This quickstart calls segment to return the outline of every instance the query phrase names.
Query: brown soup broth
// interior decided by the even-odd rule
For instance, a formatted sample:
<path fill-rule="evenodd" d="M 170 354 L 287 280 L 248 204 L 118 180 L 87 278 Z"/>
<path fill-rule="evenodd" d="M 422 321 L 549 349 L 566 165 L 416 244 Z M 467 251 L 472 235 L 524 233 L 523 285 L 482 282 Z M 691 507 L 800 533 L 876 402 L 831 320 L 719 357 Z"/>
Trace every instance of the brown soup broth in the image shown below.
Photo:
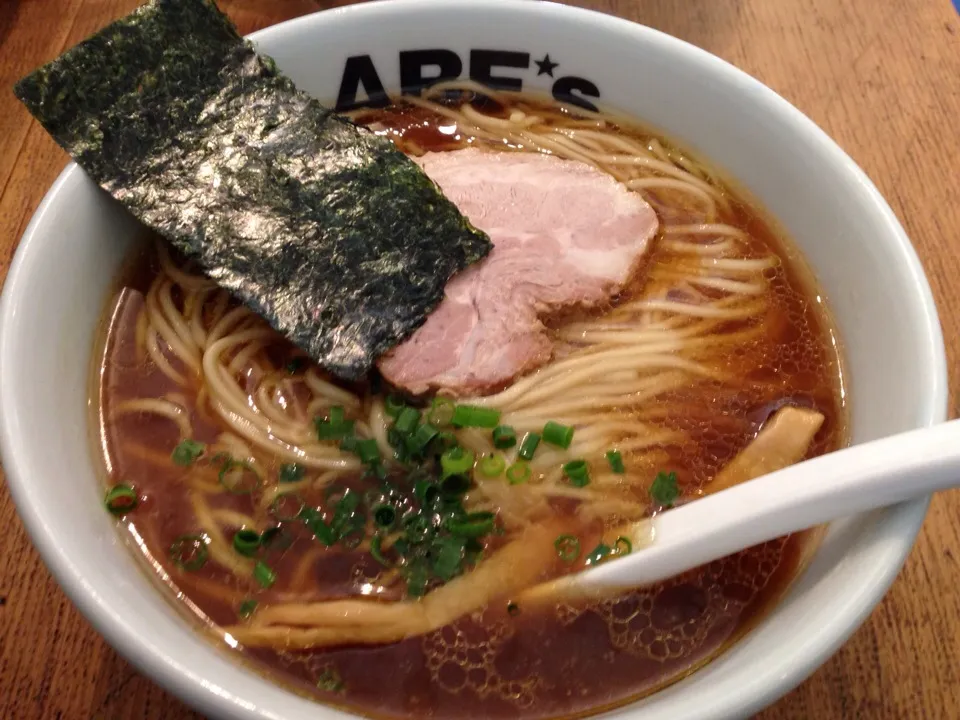
<path fill-rule="evenodd" d="M 239 650 L 234 652 L 282 684 L 363 715 L 380 718 L 559 718 L 589 714 L 636 699 L 688 674 L 743 635 L 783 593 L 810 555 L 813 533 L 802 533 L 756 547 L 655 586 L 596 603 L 564 604 L 540 612 L 498 604 L 427 635 L 388 645 L 311 651 Z M 676 391 L 657 399 L 657 405 L 682 409 L 662 415 L 663 426 L 683 430 L 694 441 L 663 448 L 679 478 L 683 501 L 697 498 L 704 484 L 749 442 L 770 414 L 786 402 L 816 408 L 826 418 L 808 454 L 813 457 L 847 442 L 839 353 L 828 315 L 798 256 L 753 206 L 722 184 L 732 209 L 720 220 L 748 232 L 748 255 L 774 252 L 783 261 L 768 274 L 770 306 L 766 333 L 735 348 L 725 357 L 725 369 L 744 379 L 735 389 L 716 383 Z M 122 280 L 122 288 L 109 309 L 102 347 L 98 347 L 95 396 L 99 451 L 105 463 L 107 483 L 134 483 L 144 502 L 121 523 L 132 544 L 179 604 L 211 630 L 237 622 L 237 608 L 252 592 L 215 561 L 187 573 L 170 562 L 169 548 L 176 538 L 197 531 L 197 519 L 183 486 L 185 469 L 169 461 L 180 435 L 174 422 L 152 413 L 114 413 L 124 402 L 180 393 L 196 440 L 212 444 L 225 427 L 203 402 L 199 386 L 187 394 L 136 349 L 137 319 L 148 287 L 158 271 L 156 256 L 145 252 Z M 382 600 L 400 600 L 399 586 L 381 582 L 383 570 L 368 553 L 320 546 L 308 532 L 293 530 L 264 557 L 278 578 L 275 585 L 254 595 L 261 606 L 294 598 L 308 602 L 373 594 Z M 365 113 L 357 119 L 389 134 L 407 151 L 452 149 L 449 120 L 421 107 L 399 106 Z M 208 498 L 214 512 L 257 514 L 256 496 L 225 493 Z M 280 368 L 294 351 L 279 338 L 268 348 Z M 611 131 L 646 144 L 652 135 L 638 129 L 613 127 Z M 495 108 L 494 112 L 537 111 L 538 101 L 522 98 L 512 108 Z M 364 492 L 370 483 L 358 476 L 340 484 Z M 324 501 L 307 493 L 307 503 Z M 206 480 L 218 482 L 213 469 Z"/>

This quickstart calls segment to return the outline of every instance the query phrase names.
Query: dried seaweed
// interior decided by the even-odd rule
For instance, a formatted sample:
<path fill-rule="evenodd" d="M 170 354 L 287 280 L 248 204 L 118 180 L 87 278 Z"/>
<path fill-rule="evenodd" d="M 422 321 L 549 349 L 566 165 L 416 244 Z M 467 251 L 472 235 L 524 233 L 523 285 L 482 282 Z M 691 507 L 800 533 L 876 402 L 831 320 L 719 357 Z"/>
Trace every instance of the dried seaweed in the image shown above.
<path fill-rule="evenodd" d="M 153 0 L 17 83 L 16 94 L 64 149 L 102 186 L 148 226 L 155 230 L 325 367 L 340 377 L 358 378 L 368 371 L 378 356 L 412 333 L 440 301 L 449 276 L 486 255 L 492 246 L 423 173 L 388 141 L 336 115 L 300 90 L 238 34 L 227 18 L 209 0 Z"/>

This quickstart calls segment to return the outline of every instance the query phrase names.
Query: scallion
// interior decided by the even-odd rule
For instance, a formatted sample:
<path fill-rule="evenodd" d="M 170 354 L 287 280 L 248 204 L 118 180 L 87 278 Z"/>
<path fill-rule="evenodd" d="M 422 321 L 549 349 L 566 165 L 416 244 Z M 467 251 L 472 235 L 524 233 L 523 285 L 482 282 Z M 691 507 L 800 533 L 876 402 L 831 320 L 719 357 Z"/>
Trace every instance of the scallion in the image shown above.
<path fill-rule="evenodd" d="M 517 442 L 517 437 L 515 429 L 511 426 L 504 425 L 500 425 L 493 429 L 492 436 L 494 446 L 498 449 L 506 449 L 514 447 Z"/>
<path fill-rule="evenodd" d="M 523 461 L 518 461 L 506 468 L 506 477 L 511 484 L 520 484 L 526 482 L 531 476 L 531 470 L 529 464 Z"/>
<path fill-rule="evenodd" d="M 388 529 L 393 526 L 396 520 L 396 508 L 389 504 L 380 504 L 373 508 L 372 514 L 375 522 L 378 527 L 384 529 Z"/>
<path fill-rule="evenodd" d="M 608 545 L 601 543 L 588 554 L 586 561 L 586 565 L 595 565 L 600 563 L 609 558 L 612 554 L 612 550 Z"/>
<path fill-rule="evenodd" d="M 285 530 L 283 526 L 278 525 L 266 529 L 261 535 L 261 548 L 272 550 L 281 550 L 289 548 L 293 541 L 289 533 Z"/>
<path fill-rule="evenodd" d="M 425 479 L 418 479 L 414 485 L 414 494 L 418 500 L 421 506 L 425 508 L 430 506 L 440 495 L 440 489 L 435 482 Z"/>
<path fill-rule="evenodd" d="M 428 519 L 421 514 L 413 514 L 404 518 L 403 523 L 407 540 L 412 543 L 417 544 L 422 543 L 433 534 L 433 528 Z"/>
<path fill-rule="evenodd" d="M 276 574 L 270 567 L 263 562 L 259 560 L 255 563 L 253 572 L 254 578 L 260 586 L 266 589 L 271 587 L 276 581 Z"/>
<path fill-rule="evenodd" d="M 379 447 L 375 438 L 368 438 L 357 442 L 355 451 L 362 463 L 369 465 L 378 463 L 381 459 Z"/>
<path fill-rule="evenodd" d="M 456 497 L 465 494 L 470 486 L 470 479 L 466 474 L 453 473 L 445 476 L 442 480 L 440 486 L 441 495 L 448 497 Z"/>
<path fill-rule="evenodd" d="M 474 454 L 459 447 L 454 447 L 444 452 L 440 458 L 442 473 L 445 476 L 455 474 L 461 474 L 465 473 L 471 469 L 474 463 Z"/>
<path fill-rule="evenodd" d="M 427 569 L 422 562 L 414 562 L 406 570 L 407 593 L 412 597 L 420 597 L 425 593 L 428 581 L 428 576 Z"/>
<path fill-rule="evenodd" d="M 256 610 L 258 605 L 257 601 L 249 598 L 241 602 L 238 611 L 239 617 L 246 619 L 252 616 Z"/>
<path fill-rule="evenodd" d="M 579 558 L 581 549 L 579 539 L 572 535 L 566 534 L 558 537 L 554 542 L 554 546 L 558 556 L 564 563 L 573 563 Z"/>
<path fill-rule="evenodd" d="M 300 517 L 305 508 L 305 504 L 298 494 L 293 492 L 286 492 L 277 494 L 270 506 L 270 511 L 275 519 L 282 522 L 295 520 Z"/>
<path fill-rule="evenodd" d="M 494 529 L 495 521 L 495 515 L 490 512 L 475 512 L 467 515 L 461 520 L 449 520 L 444 524 L 451 534 L 469 538 L 477 538 L 482 537 L 490 533 Z"/>
<path fill-rule="evenodd" d="M 563 465 L 563 473 L 567 478 L 570 484 L 575 487 L 584 487 L 590 483 L 589 470 L 586 461 L 580 459 L 569 462 Z"/>
<path fill-rule="evenodd" d="M 618 536 L 613 547 L 613 551 L 615 555 L 626 555 L 632 553 L 632 543 L 626 536 Z"/>
<path fill-rule="evenodd" d="M 394 423 L 393 428 L 401 434 L 406 435 L 414 431 L 420 419 L 420 411 L 413 407 L 407 406 L 401 410 Z"/>
<path fill-rule="evenodd" d="M 574 434 L 574 428 L 570 426 L 560 424 L 553 421 L 548 421 L 543 428 L 542 436 L 544 441 L 548 443 L 564 449 L 570 448 Z"/>
<path fill-rule="evenodd" d="M 305 474 L 305 468 L 299 464 L 293 463 L 285 463 L 280 466 L 279 473 L 279 483 L 289 483 L 301 481 Z"/>
<path fill-rule="evenodd" d="M 408 437 L 406 443 L 407 449 L 416 454 L 422 453 L 427 446 L 436 438 L 439 433 L 438 429 L 429 423 L 423 423 L 417 427 L 415 431 Z"/>
<path fill-rule="evenodd" d="M 261 543 L 261 537 L 259 533 L 251 529 L 240 529 L 233 535 L 233 548 L 240 554 L 249 557 L 255 554 Z"/>
<path fill-rule="evenodd" d="M 387 415 L 393 418 L 397 417 L 406 405 L 401 398 L 392 394 L 387 396 L 384 402 L 384 410 Z"/>
<path fill-rule="evenodd" d="M 230 492 L 234 494 L 247 494 L 259 489 L 262 483 L 260 475 L 248 461 L 228 459 L 223 464 L 218 474 L 219 483 Z"/>
<path fill-rule="evenodd" d="M 343 689 L 343 683 L 336 671 L 328 668 L 319 677 L 316 684 L 319 690 L 330 692 L 341 692 Z"/>
<path fill-rule="evenodd" d="M 353 433 L 355 421 L 345 419 L 345 412 L 343 406 L 332 406 L 329 410 L 327 420 L 319 417 L 314 420 L 317 436 L 319 440 L 336 440 L 345 438 Z"/>
<path fill-rule="evenodd" d="M 432 548 L 433 559 L 432 564 L 432 572 L 442 580 L 448 581 L 460 573 L 465 546 L 463 538 L 449 537 L 436 540 Z"/>
<path fill-rule="evenodd" d="M 184 570 L 191 571 L 197 570 L 203 567 L 208 558 L 207 539 L 204 535 L 195 534 L 181 536 L 175 539 L 169 550 L 172 562 L 178 567 Z"/>
<path fill-rule="evenodd" d="M 184 467 L 191 465 L 202 456 L 206 448 L 205 444 L 188 439 L 184 439 L 179 442 L 172 452 L 171 459 L 176 465 Z"/>
<path fill-rule="evenodd" d="M 109 489 L 105 495 L 104 503 L 108 511 L 112 514 L 117 516 L 121 516 L 135 509 L 139 503 L 138 495 L 132 486 L 124 484 L 118 484 Z"/>
<path fill-rule="evenodd" d="M 449 398 L 435 397 L 432 402 L 431 408 L 428 415 L 428 421 L 432 424 L 438 427 L 445 427 L 451 424 L 453 420 L 455 412 L 455 404 Z"/>
<path fill-rule="evenodd" d="M 620 451 L 612 450 L 606 453 L 606 457 L 611 469 L 614 473 L 621 474 L 625 474 L 625 466 Z"/>
<path fill-rule="evenodd" d="M 531 461 L 540 442 L 541 438 L 538 433 L 530 432 L 525 435 L 518 451 L 518 457 L 523 460 Z"/>
<path fill-rule="evenodd" d="M 656 476 L 650 488 L 650 494 L 654 501 L 658 503 L 661 507 L 672 507 L 680 494 L 675 472 L 659 472 Z"/>
<path fill-rule="evenodd" d="M 455 406 L 451 422 L 454 426 L 463 427 L 495 428 L 499 423 L 501 412 L 495 409 L 468 405 L 458 405 Z"/>
<path fill-rule="evenodd" d="M 506 466 L 505 460 L 502 455 L 494 454 L 483 456 L 479 463 L 479 469 L 482 475 L 489 477 L 496 477 L 503 473 Z"/>

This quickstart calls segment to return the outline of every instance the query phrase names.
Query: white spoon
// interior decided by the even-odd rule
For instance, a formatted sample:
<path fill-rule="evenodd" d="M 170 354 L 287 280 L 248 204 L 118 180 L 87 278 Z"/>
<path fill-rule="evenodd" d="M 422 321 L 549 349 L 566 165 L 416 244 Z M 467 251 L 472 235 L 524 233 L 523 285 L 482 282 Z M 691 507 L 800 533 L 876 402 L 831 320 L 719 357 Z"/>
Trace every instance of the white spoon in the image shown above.
<path fill-rule="evenodd" d="M 938 425 L 892 436 L 826 454 L 785 468 L 662 513 L 652 520 L 653 542 L 628 555 L 565 578 L 585 590 L 636 587 L 662 580 L 751 546 L 842 517 L 882 507 L 960 485 L 960 419 Z"/>

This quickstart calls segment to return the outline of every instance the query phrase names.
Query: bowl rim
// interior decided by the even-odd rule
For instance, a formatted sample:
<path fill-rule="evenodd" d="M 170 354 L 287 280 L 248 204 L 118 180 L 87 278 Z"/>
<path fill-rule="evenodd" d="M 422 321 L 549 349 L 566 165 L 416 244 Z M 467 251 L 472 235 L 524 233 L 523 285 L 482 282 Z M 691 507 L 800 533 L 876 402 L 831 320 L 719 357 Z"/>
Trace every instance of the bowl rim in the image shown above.
<path fill-rule="evenodd" d="M 18 299 L 31 293 L 26 261 L 44 239 L 39 230 L 47 213 L 58 204 L 65 187 L 85 180 L 83 171 L 71 161 L 46 193 L 23 234 L 12 261 L 0 299 L 0 439 L 0 451 L 11 497 L 33 544 L 63 592 L 110 645 L 148 677 L 195 708 L 233 717 L 270 718 L 279 716 L 255 704 L 238 705 L 234 695 L 222 696 L 200 677 L 185 671 L 175 658 L 156 647 L 147 647 L 129 624 L 120 621 L 104 596 L 88 585 L 67 554 L 60 553 L 42 505 L 34 504 L 29 497 L 25 464 L 21 457 L 22 438 L 27 437 L 17 421 L 16 408 L 8 405 L 8 365 L 18 354 L 6 331 L 17 311 Z M 595 11 L 544 1 L 531 3 L 526 0 L 409 0 L 403 3 L 375 0 L 366 3 L 325 10 L 269 26 L 246 37 L 254 42 L 281 37 L 295 27 L 299 30 L 344 14 L 368 20 L 379 18 L 386 12 L 413 14 L 429 11 L 451 12 L 459 8 L 489 8 L 518 13 L 546 13 L 581 21 L 600 30 L 628 34 L 636 41 L 656 44 L 689 55 L 714 72 L 745 89 L 798 133 L 803 133 L 827 152 L 830 160 L 850 181 L 862 185 L 868 192 L 873 213 L 888 227 L 887 239 L 914 282 L 917 304 L 922 310 L 927 342 L 925 361 L 926 394 L 921 403 L 919 428 L 946 420 L 948 400 L 946 358 L 942 333 L 933 295 L 917 253 L 891 208 L 864 172 L 819 126 L 771 88 L 724 60 L 685 41 L 639 23 Z M 885 509 L 883 519 L 869 528 L 871 545 L 883 544 L 885 561 L 874 574 L 871 584 L 839 607 L 833 617 L 789 657 L 768 664 L 760 672 L 761 678 L 735 697 L 728 697 L 707 712 L 710 718 L 741 717 L 761 709 L 801 683 L 851 636 L 882 598 L 899 573 L 914 544 L 929 505 L 929 495 Z"/>

